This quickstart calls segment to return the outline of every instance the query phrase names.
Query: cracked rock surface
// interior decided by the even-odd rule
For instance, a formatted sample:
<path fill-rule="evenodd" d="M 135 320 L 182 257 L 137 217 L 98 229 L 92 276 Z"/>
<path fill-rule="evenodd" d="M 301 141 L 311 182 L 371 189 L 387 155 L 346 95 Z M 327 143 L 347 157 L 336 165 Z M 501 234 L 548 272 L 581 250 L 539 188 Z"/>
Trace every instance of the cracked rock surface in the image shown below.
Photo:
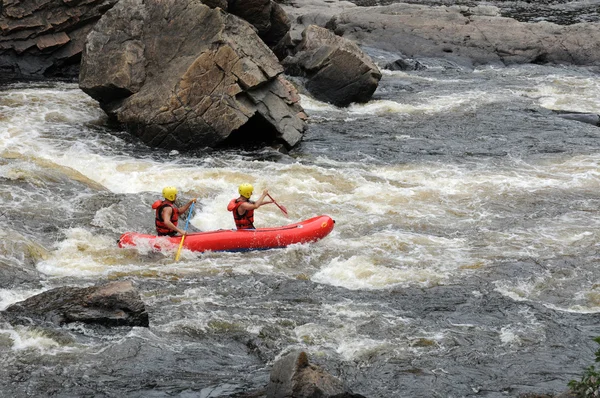
<path fill-rule="evenodd" d="M 168 149 L 189 149 L 218 146 L 232 139 L 243 141 L 261 141 L 283 145 L 289 149 L 299 142 L 306 127 L 296 90 L 282 77 L 283 69 L 275 56 L 259 37 L 249 23 L 219 9 L 211 9 L 198 1 L 122 0 L 102 17 L 88 37 L 82 60 L 79 84 L 84 91 L 98 101 L 107 114 L 120 123 L 150 146 Z"/>
<path fill-rule="evenodd" d="M 118 0 L 90 0 L 77 2 L 52 0 L 38 1 L 2 0 L 0 4 L 0 78 L 74 78 L 78 73 L 81 53 L 87 34 L 104 13 L 115 4 Z"/>

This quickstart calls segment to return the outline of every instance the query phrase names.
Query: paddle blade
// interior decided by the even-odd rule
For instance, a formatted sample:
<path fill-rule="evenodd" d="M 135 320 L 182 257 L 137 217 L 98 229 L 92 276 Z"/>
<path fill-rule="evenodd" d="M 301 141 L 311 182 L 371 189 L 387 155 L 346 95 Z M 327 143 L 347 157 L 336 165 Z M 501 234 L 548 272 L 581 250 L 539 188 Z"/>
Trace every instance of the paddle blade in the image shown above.
<path fill-rule="evenodd" d="M 185 238 L 186 235 L 183 235 L 178 249 L 175 257 L 175 261 L 178 261 L 179 259 L 182 248 Z"/>
<path fill-rule="evenodd" d="M 267 194 L 267 195 L 271 200 L 284 214 L 284 215 L 288 216 L 288 213 L 286 208 L 280 205 L 274 200 L 270 194 Z"/>
<path fill-rule="evenodd" d="M 187 233 L 190 218 L 192 217 L 193 210 L 195 205 L 194 201 L 190 206 L 188 215 L 185 226 L 185 232 Z M 179 259 L 182 248 L 185 238 L 185 233 L 182 237 L 178 250 L 176 254 L 175 261 L 177 262 Z"/>
<path fill-rule="evenodd" d="M 287 216 L 288 216 L 288 212 L 286 208 L 284 206 L 280 205 L 278 205 L 278 206 L 283 213 Z"/>

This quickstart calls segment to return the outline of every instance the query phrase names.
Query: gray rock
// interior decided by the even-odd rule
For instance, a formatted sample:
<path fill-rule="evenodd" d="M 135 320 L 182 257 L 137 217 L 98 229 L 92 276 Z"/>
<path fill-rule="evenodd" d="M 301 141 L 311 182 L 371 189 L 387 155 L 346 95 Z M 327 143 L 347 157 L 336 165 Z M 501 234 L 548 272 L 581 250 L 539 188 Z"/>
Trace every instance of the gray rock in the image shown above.
<path fill-rule="evenodd" d="M 206 5 L 211 8 L 220 8 L 223 10 L 227 11 L 228 9 L 228 1 L 226 0 L 202 0 L 202 3 Z"/>
<path fill-rule="evenodd" d="M 576 394 L 569 391 L 566 391 L 561 393 L 555 394 L 533 393 L 527 393 L 519 395 L 518 398 L 577 398 Z"/>
<path fill-rule="evenodd" d="M 313 15 L 321 14 L 319 25 L 328 28 L 340 36 L 356 42 L 360 47 L 370 47 L 415 59 L 428 58 L 443 58 L 468 68 L 480 64 L 557 63 L 580 65 L 596 65 L 600 63 L 600 43 L 597 39 L 600 33 L 600 24 L 590 22 L 570 25 L 559 25 L 547 22 L 520 22 L 515 19 L 502 17 L 499 8 L 485 5 L 472 7 L 451 5 L 454 1 L 437 1 L 429 3 L 448 3 L 449 6 L 398 3 L 387 6 L 371 7 L 360 7 L 346 1 L 292 0 L 283 7 L 293 22 L 291 32 L 305 27 L 305 19 L 316 21 Z"/>
<path fill-rule="evenodd" d="M 279 42 L 272 48 L 279 60 L 283 60 L 288 56 L 292 56 L 296 53 L 295 49 L 301 42 L 303 38 L 303 33 L 309 26 L 313 25 L 326 28 L 332 17 L 318 12 L 314 13 L 308 13 L 297 17 L 295 22 L 292 26 Z"/>
<path fill-rule="evenodd" d="M 600 127 L 600 115 L 596 114 L 580 113 L 559 113 L 558 116 L 565 119 L 574 120 L 585 123 Z"/>
<path fill-rule="evenodd" d="M 427 57 L 438 57 L 453 60 L 459 63 L 487 64 L 558 63 L 581 65 L 594 65 L 600 63 L 600 25 L 592 23 L 586 23 L 564 26 L 546 22 L 532 23 L 522 23 L 510 18 L 499 17 L 488 7 L 432 7 L 399 3 L 384 7 L 374 7 L 354 9 L 341 13 L 330 26 L 336 34 L 369 46 L 402 53 L 412 58 Z"/>
<path fill-rule="evenodd" d="M 43 326 L 53 325 L 57 326 L 74 322 L 80 322 L 110 326 L 149 326 L 148 314 L 138 292 L 130 281 L 119 281 L 103 285 L 84 288 L 70 287 L 62 287 L 53 289 L 34 296 L 8 307 L 3 313 L 5 319 L 12 324 L 38 325 Z"/>
<path fill-rule="evenodd" d="M 83 55 L 80 77 L 80 88 L 99 102 L 108 115 L 115 119 L 150 146 L 168 149 L 191 149 L 203 147 L 214 147 L 228 143 L 260 141 L 292 147 L 299 142 L 306 127 L 296 90 L 282 76 L 283 69 L 272 52 L 259 38 L 250 24 L 219 9 L 212 9 L 195 0 L 168 1 L 122 0 L 102 17 L 89 36 Z"/>
<path fill-rule="evenodd" d="M 296 350 L 286 355 L 277 361 L 274 365 L 270 375 L 270 381 L 267 387 L 267 398 L 365 398 L 362 395 L 353 393 L 345 387 L 343 382 L 322 370 L 318 367 L 309 363 L 307 353 L 300 350 Z"/>
<path fill-rule="evenodd" d="M 77 78 L 81 54 L 86 36 L 101 16 L 117 2 L 117 0 L 93 0 L 82 2 L 71 2 L 59 0 L 33 1 L 4 0 L 0 5 L 0 74 L 7 78 L 56 77 Z"/>
<path fill-rule="evenodd" d="M 290 29 L 291 23 L 287 15 L 280 5 L 271 0 L 229 0 L 227 11 L 247 21 L 255 27 L 260 38 L 270 47 L 275 46 L 285 35 Z"/>
<path fill-rule="evenodd" d="M 282 62 L 288 74 L 307 78 L 306 87 L 315 98 L 340 106 L 346 106 L 353 102 L 367 102 L 375 91 L 381 78 L 381 73 L 370 57 L 365 54 L 356 44 L 343 38 L 337 36 L 328 30 L 311 24 L 302 34 L 303 39 L 294 50 L 294 54 L 285 58 Z"/>
<path fill-rule="evenodd" d="M 394 61 L 386 64 L 384 68 L 389 70 L 396 71 L 408 71 L 423 70 L 428 68 L 418 61 L 414 60 L 404 59 L 398 59 Z"/>

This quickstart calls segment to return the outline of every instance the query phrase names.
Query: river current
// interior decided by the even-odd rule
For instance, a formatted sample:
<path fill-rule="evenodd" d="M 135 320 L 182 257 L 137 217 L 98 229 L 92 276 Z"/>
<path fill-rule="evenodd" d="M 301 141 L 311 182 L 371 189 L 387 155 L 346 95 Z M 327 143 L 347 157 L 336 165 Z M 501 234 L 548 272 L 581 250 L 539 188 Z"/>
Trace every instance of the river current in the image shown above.
<path fill-rule="evenodd" d="M 600 127 L 558 117 L 555 111 L 600 113 L 600 74 L 589 68 L 529 65 L 513 67 L 483 67 L 472 70 L 444 67 L 408 72 L 383 70 L 383 79 L 371 102 L 342 109 L 302 96 L 302 105 L 311 118 L 303 143 L 286 155 L 273 150 L 205 150 L 183 153 L 150 149 L 124 132 L 112 129 L 97 104 L 71 83 L 21 83 L 4 86 L 0 92 L 0 181 L 2 202 L 0 260 L 5 267 L 29 269 L 41 275 L 0 290 L 0 309 L 56 286 L 87 286 L 111 280 L 132 280 L 140 291 L 150 316 L 150 328 L 100 328 L 77 323 L 53 330 L 0 324 L 0 397 L 243 397 L 266 387 L 274 360 L 294 348 L 306 349 L 311 361 L 344 380 L 353 391 L 371 398 L 404 397 L 500 397 L 561 392 L 592 363 L 597 345 L 591 340 L 600 334 L 600 215 Z M 337 222 L 331 235 L 313 244 L 249 253 L 184 253 L 177 263 L 173 252 L 155 253 L 148 248 L 119 249 L 115 242 L 123 231 L 153 231 L 152 203 L 165 185 L 176 185 L 183 199 L 199 197 L 190 225 L 199 230 L 234 228 L 226 206 L 242 182 L 253 183 L 256 194 L 265 188 L 290 212 L 288 218 L 272 205 L 256 210 L 257 227 L 283 225 L 327 213 Z"/>

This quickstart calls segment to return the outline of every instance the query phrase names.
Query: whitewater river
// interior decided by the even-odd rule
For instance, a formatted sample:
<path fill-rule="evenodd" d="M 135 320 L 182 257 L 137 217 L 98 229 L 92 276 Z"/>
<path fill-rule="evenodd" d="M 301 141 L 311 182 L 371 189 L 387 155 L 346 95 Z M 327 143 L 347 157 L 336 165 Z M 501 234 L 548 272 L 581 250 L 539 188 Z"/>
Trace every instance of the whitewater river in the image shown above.
<path fill-rule="evenodd" d="M 304 97 L 301 103 L 311 118 L 303 144 L 286 155 L 267 149 L 255 151 L 211 150 L 181 153 L 149 149 L 123 132 L 111 129 L 98 105 L 71 83 L 13 84 L 0 90 L 0 236 L 0 266 L 23 270 L 22 280 L 0 290 L 0 309 L 56 286 L 86 286 L 113 280 L 132 280 L 140 291 L 150 316 L 150 328 L 103 328 L 75 324 L 51 330 L 0 324 L 0 397 L 242 397 L 266 387 L 273 361 L 293 348 L 305 348 L 311 361 L 346 381 L 350 389 L 369 398 L 408 397 L 507 397 L 529 392 L 560 393 L 592 363 L 598 346 L 591 340 L 600 334 L 600 127 L 556 117 L 554 110 L 600 113 L 600 75 L 586 68 L 537 66 L 467 70 L 441 68 L 415 72 L 383 71 L 383 79 L 371 102 L 342 109 Z M 265 188 L 290 211 L 287 218 L 272 204 L 256 211 L 257 227 L 282 225 L 325 213 L 336 220 L 334 232 L 319 243 L 251 253 L 184 253 L 177 263 L 173 253 L 152 253 L 148 248 L 119 249 L 115 243 L 122 231 L 153 231 L 152 205 L 165 185 L 177 186 L 182 199 L 199 198 L 190 223 L 200 231 L 234 227 L 226 206 L 242 182 L 252 182 L 257 193 Z"/>

